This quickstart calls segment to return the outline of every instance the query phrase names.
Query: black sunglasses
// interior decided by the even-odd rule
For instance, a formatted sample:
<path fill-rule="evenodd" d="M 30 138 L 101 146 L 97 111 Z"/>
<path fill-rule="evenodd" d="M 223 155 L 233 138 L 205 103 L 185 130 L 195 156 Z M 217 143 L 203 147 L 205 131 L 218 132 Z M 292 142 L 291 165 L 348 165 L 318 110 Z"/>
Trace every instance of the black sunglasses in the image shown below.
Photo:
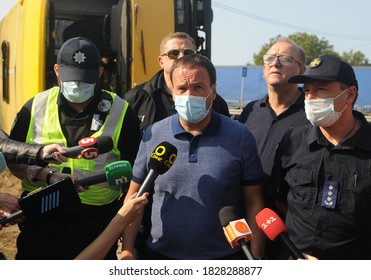
<path fill-rule="evenodd" d="M 195 52 L 194 50 L 190 49 L 179 50 L 177 49 L 173 49 L 161 55 L 163 56 L 167 56 L 171 59 L 176 59 L 178 58 L 180 53 L 182 52 L 185 56 L 187 55 L 194 54 Z"/>

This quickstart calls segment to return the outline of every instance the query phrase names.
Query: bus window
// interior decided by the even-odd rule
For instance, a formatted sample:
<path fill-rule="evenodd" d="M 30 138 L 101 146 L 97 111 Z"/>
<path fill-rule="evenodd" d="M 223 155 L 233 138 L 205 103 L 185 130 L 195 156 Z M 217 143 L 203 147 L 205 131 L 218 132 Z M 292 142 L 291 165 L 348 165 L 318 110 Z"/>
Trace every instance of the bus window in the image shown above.
<path fill-rule="evenodd" d="M 7 41 L 3 41 L 1 48 L 2 52 L 2 74 L 3 72 L 2 79 L 2 84 L 3 96 L 3 100 L 7 103 L 9 103 L 9 42 Z"/>

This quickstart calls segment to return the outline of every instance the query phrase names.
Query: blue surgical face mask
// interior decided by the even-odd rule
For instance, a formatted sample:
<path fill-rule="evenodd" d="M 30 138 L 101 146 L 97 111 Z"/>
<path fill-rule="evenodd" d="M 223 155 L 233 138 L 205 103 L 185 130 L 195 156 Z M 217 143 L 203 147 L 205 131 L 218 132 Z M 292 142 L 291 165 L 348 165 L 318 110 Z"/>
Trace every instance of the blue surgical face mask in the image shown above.
<path fill-rule="evenodd" d="M 208 97 L 211 93 L 213 89 L 212 88 L 207 97 L 203 97 L 190 95 L 174 95 L 175 99 L 175 108 L 181 117 L 181 118 L 190 123 L 197 123 L 201 121 L 206 117 L 210 110 L 212 105 L 212 103 L 208 109 L 206 107 L 206 101 Z"/>
<path fill-rule="evenodd" d="M 69 102 L 76 103 L 83 103 L 90 99 L 94 94 L 95 87 L 95 83 L 93 84 L 77 81 L 70 81 L 66 82 L 62 82 L 61 85 L 61 91 L 63 95 Z"/>

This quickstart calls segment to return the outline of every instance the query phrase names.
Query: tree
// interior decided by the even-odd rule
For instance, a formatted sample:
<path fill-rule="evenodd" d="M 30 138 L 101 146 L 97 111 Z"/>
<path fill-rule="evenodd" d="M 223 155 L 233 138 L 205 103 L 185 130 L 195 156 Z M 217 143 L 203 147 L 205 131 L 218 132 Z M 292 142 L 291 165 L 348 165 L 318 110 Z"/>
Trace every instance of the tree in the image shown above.
<path fill-rule="evenodd" d="M 270 38 L 268 43 L 264 44 L 261 49 L 259 53 L 257 54 L 254 53 L 253 56 L 255 65 L 262 65 L 264 64 L 263 59 L 264 54 L 268 53 L 267 52 L 271 47 L 274 43 L 274 42 L 283 37 L 280 35 L 279 35 L 274 38 Z"/>
<path fill-rule="evenodd" d="M 359 51 L 355 52 L 354 53 L 352 49 L 350 52 L 343 52 L 342 56 L 342 60 L 350 64 L 350 65 L 359 66 L 366 66 L 370 65 L 369 61 L 362 52 Z"/>
<path fill-rule="evenodd" d="M 339 55 L 338 53 L 334 51 L 333 46 L 326 40 L 324 38 L 320 39 L 315 35 L 309 35 L 306 33 L 296 33 L 292 34 L 287 37 L 292 40 L 303 48 L 306 54 L 306 65 L 308 65 L 312 60 L 320 55 L 326 54 L 333 55 Z"/>
<path fill-rule="evenodd" d="M 308 65 L 312 60 L 320 55 L 326 54 L 335 55 L 339 55 L 334 49 L 333 45 L 332 45 L 324 38 L 320 39 L 315 35 L 310 35 L 306 33 L 297 32 L 297 33 L 292 34 L 287 37 L 303 48 L 306 54 L 306 60 L 305 64 Z M 355 52 L 353 50 L 348 53 L 343 52 L 342 59 L 352 65 L 370 65 L 368 60 L 363 53 L 359 51 Z M 258 54 L 253 54 L 255 65 L 263 65 L 263 56 L 278 39 L 283 38 L 280 34 L 274 38 L 270 38 L 268 43 L 264 45 Z"/>

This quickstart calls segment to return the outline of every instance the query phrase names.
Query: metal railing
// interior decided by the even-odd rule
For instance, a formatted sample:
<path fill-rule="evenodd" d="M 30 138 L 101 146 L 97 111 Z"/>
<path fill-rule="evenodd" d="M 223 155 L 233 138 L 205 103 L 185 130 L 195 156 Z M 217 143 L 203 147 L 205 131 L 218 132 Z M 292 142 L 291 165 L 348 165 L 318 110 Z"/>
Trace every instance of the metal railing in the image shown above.
<path fill-rule="evenodd" d="M 243 103 L 243 104 L 242 108 L 239 100 L 226 100 L 227 103 L 229 108 L 232 109 L 242 109 L 252 100 L 245 100 Z M 371 115 L 371 105 L 354 105 L 354 110 L 356 110 L 366 115 Z"/>
<path fill-rule="evenodd" d="M 238 118 L 241 113 L 243 109 L 251 100 L 246 100 L 243 102 L 243 106 L 241 108 L 240 100 L 226 100 L 227 104 L 228 104 L 229 112 L 232 118 L 234 119 L 238 119 Z M 367 120 L 371 123 L 371 105 L 354 105 L 354 110 L 356 110 L 364 114 Z"/>

